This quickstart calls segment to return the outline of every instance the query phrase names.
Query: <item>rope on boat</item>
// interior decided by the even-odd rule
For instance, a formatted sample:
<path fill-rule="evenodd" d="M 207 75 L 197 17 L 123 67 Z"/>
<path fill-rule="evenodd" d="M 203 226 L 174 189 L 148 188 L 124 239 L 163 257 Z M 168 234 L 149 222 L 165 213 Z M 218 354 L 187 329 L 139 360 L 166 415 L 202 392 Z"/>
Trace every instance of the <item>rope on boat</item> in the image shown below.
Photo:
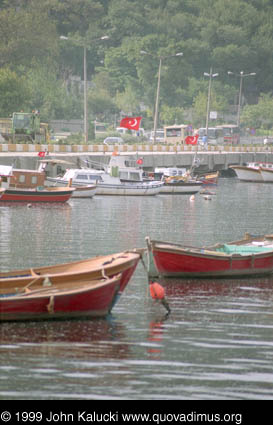
<path fill-rule="evenodd" d="M 50 298 L 49 304 L 46 306 L 49 314 L 55 313 L 54 312 L 54 295 L 51 295 Z"/>

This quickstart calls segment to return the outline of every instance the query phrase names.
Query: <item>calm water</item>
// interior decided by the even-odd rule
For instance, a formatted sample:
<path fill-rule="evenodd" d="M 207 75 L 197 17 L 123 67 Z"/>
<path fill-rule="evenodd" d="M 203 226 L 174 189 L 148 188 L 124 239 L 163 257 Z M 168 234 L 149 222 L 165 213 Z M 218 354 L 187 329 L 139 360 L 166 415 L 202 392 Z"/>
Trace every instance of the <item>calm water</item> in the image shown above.
<path fill-rule="evenodd" d="M 162 280 L 172 312 L 167 318 L 164 308 L 150 300 L 147 291 L 147 278 L 141 263 L 109 319 L 97 320 L 0 324 L 0 399 L 218 399 L 273 399 L 273 309 L 273 278 L 250 280 Z M 40 265 L 80 259 L 95 255 L 116 252 L 136 247 L 145 247 L 145 235 L 158 239 L 198 245 L 241 238 L 246 231 L 256 234 L 273 233 L 273 185 L 241 183 L 234 179 L 221 179 L 212 201 L 206 201 L 198 194 L 192 203 L 189 196 L 162 195 L 155 197 L 106 197 L 98 196 L 91 200 L 72 200 L 66 205 L 34 205 L 31 209 L 24 205 L 0 205 L 0 235 L 1 270 Z"/>

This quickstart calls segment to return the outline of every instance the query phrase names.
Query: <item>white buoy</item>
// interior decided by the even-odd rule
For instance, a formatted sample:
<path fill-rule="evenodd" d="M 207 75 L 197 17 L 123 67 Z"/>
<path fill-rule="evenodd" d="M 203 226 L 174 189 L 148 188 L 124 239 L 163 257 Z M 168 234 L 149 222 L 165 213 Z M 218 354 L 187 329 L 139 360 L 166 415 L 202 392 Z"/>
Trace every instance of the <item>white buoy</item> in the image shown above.
<path fill-rule="evenodd" d="M 195 195 L 191 195 L 190 197 L 190 201 L 195 201 Z"/>
<path fill-rule="evenodd" d="M 27 208 L 31 208 L 32 206 L 33 205 L 29 203 L 28 205 L 27 203 Z"/>

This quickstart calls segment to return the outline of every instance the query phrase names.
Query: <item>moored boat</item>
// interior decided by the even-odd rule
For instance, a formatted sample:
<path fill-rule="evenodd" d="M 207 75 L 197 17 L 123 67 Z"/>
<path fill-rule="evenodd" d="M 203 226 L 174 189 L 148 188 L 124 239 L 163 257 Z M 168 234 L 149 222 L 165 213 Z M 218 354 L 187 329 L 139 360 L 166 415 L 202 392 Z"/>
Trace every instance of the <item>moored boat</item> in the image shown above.
<path fill-rule="evenodd" d="M 36 202 L 67 202 L 72 196 L 75 189 L 70 187 L 44 187 L 45 177 L 45 173 L 40 171 L 24 169 L 15 169 L 11 166 L 4 166 L 0 165 L 0 171 L 1 185 L 4 190 L 4 192 L 0 198 L 0 202 L 29 202 L 27 203 Z"/>
<path fill-rule="evenodd" d="M 56 184 L 60 186 L 67 186 L 71 180 L 73 186 L 88 184 L 96 184 L 97 187 L 96 194 L 101 195 L 121 195 L 142 196 L 155 195 L 159 193 L 162 186 L 163 186 L 163 182 L 159 181 L 143 181 L 143 170 L 131 165 L 129 160 L 124 156 L 113 155 L 108 165 L 101 169 L 84 167 L 86 168 L 75 168 L 67 169 L 62 177 L 53 177 L 47 176 L 47 183 Z M 98 167 L 100 164 L 94 164 Z"/>
<path fill-rule="evenodd" d="M 174 243 L 146 239 L 149 253 L 159 275 L 167 277 L 216 277 L 220 278 L 225 277 L 238 277 L 268 275 L 273 272 L 273 235 L 268 235 L 257 237 L 246 234 L 245 238 L 238 241 L 201 247 L 189 247 Z"/>
<path fill-rule="evenodd" d="M 233 165 L 229 167 L 234 170 L 237 176 L 241 181 L 254 182 L 273 182 L 273 163 L 259 162 L 250 162 L 245 165 Z"/>
<path fill-rule="evenodd" d="M 29 203 L 36 202 L 67 202 L 71 197 L 75 189 L 68 187 L 47 187 L 49 188 L 26 189 L 6 188 L 4 192 L 0 198 L 0 202 L 25 202 Z"/>
<path fill-rule="evenodd" d="M 138 250 L 134 250 L 119 253 L 99 256 L 94 257 L 83 260 L 73 262 L 33 268 L 0 273 L 0 288 L 3 283 L 8 284 L 9 278 L 14 284 L 13 280 L 16 279 L 17 285 L 19 287 L 29 284 L 35 278 L 42 281 L 46 276 L 50 279 L 54 281 L 55 279 L 59 282 L 65 282 L 68 277 L 76 281 L 79 279 L 97 279 L 103 277 L 111 277 L 121 272 L 121 292 L 123 291 L 127 284 L 136 267 L 141 255 Z"/>
<path fill-rule="evenodd" d="M 13 288 L 10 284 L 6 289 L 1 283 L 0 290 L 0 321 L 40 320 L 73 318 L 86 317 L 100 317 L 105 316 L 111 312 L 115 297 L 120 287 L 121 274 L 110 278 L 104 278 L 97 280 L 89 280 L 69 281 L 69 279 L 65 282 L 61 284 L 51 282 L 48 278 L 33 285 L 28 284 L 23 288 L 18 288 L 17 283 L 15 278 Z"/>

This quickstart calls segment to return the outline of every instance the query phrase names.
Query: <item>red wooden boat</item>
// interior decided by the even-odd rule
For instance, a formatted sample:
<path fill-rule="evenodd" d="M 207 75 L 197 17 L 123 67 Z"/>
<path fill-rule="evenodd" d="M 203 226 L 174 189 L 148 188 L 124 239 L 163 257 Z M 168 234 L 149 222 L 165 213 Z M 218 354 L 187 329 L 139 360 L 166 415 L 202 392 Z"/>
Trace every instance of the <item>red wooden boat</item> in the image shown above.
<path fill-rule="evenodd" d="M 113 305 L 115 296 L 120 287 L 121 274 L 112 278 L 108 278 L 97 280 L 72 282 L 68 281 L 62 284 L 54 284 L 36 289 L 32 288 L 27 291 L 17 292 L 19 288 L 6 288 L 5 291 L 1 290 L 0 303 L 0 321 L 36 320 L 68 318 L 91 317 L 99 317 L 107 315 L 110 312 Z"/>
<path fill-rule="evenodd" d="M 159 275 L 167 277 L 180 277 L 184 278 L 195 277 L 239 277 L 267 275 L 273 273 L 273 235 L 268 235 L 257 237 L 246 234 L 244 239 L 238 241 L 204 247 L 190 247 L 177 244 L 146 239 L 150 255 L 149 258 L 153 260 L 154 264 Z"/>
<path fill-rule="evenodd" d="M 0 273 L 0 321 L 7 320 L 47 319 L 62 317 L 72 317 L 84 315 L 93 316 L 99 316 L 107 314 L 116 302 L 128 283 L 137 265 L 141 255 L 139 250 L 95 257 L 89 259 L 68 263 Z M 115 276 L 119 276 L 118 280 L 107 282 Z M 89 301 L 90 309 L 84 301 L 86 296 Z"/>
<path fill-rule="evenodd" d="M 44 187 L 45 179 L 45 172 L 41 170 L 15 169 L 11 166 L 4 166 L 0 165 L 0 182 L 4 191 L 0 197 L 0 202 L 26 202 L 30 203 L 35 202 L 65 202 L 69 200 L 75 190 L 73 187 Z"/>
<path fill-rule="evenodd" d="M 26 202 L 30 203 L 35 202 L 67 202 L 71 197 L 75 189 L 71 187 L 50 187 L 44 188 L 31 189 L 6 188 L 4 192 L 0 198 L 0 202 Z"/>

